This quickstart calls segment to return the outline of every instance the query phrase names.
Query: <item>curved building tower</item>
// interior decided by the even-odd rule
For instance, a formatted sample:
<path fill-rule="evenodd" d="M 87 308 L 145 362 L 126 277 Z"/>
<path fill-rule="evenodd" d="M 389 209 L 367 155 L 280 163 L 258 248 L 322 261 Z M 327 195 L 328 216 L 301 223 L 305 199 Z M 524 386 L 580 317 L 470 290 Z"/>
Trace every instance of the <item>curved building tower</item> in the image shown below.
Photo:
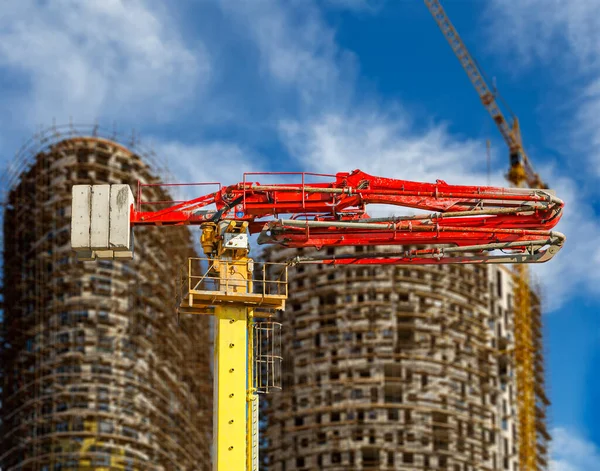
<path fill-rule="evenodd" d="M 264 458 L 269 471 L 311 470 L 402 470 L 489 471 L 518 469 L 516 391 L 510 356 L 513 344 L 512 299 L 512 276 L 506 267 L 482 265 L 396 266 L 343 266 L 302 265 L 289 271 L 289 298 L 286 310 L 279 319 L 283 324 L 283 391 L 269 396 Z M 268 261 L 280 261 L 298 255 L 298 249 L 277 249 L 266 252 Z M 326 249 L 337 254 L 366 250 L 383 251 L 381 247 L 341 247 Z M 546 432 L 541 418 L 538 426 L 541 435 Z M 539 447 L 546 446 L 542 436 Z"/>
<path fill-rule="evenodd" d="M 154 183 L 159 182 L 145 158 L 113 141 L 96 136 L 78 137 L 74 130 L 63 134 L 53 130 L 24 152 L 4 200 L 3 312 L 0 363 L 2 370 L 0 453 L 1 470 L 76 470 L 83 469 L 120 470 L 204 470 L 210 467 L 211 388 L 209 327 L 206 318 L 177 317 L 175 309 L 175 282 L 179 266 L 195 254 L 189 231 L 185 228 L 143 228 L 136 230 L 135 261 L 77 262 L 70 248 L 70 219 L 71 187 L 75 184 L 129 183 L 135 192 L 137 182 Z M 158 187 L 152 187 L 154 199 L 169 199 Z"/>

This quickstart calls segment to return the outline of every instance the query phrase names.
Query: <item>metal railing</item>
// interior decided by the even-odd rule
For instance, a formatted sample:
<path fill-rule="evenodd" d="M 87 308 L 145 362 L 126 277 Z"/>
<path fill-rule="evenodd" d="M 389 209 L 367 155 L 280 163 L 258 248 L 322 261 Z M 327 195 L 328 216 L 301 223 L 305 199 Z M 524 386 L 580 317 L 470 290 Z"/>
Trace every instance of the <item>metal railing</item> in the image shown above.
<path fill-rule="evenodd" d="M 287 298 L 288 292 L 288 264 L 267 262 L 255 262 L 251 259 L 241 260 L 217 260 L 206 258 L 188 258 L 187 273 L 183 273 L 180 299 L 187 294 L 215 293 L 236 295 L 249 294 L 259 295 L 263 297 L 278 297 Z"/>
<path fill-rule="evenodd" d="M 274 176 L 296 177 L 301 181 L 297 182 L 294 182 L 295 185 L 300 185 L 298 190 L 302 192 L 302 204 L 304 209 L 306 194 L 306 185 L 312 183 L 312 179 L 327 178 L 336 178 L 336 174 L 329 174 L 306 172 L 245 172 L 243 175 L 243 179 L 242 184 L 244 189 L 253 184 L 247 180 L 249 176 L 255 177 L 260 176 L 266 177 L 269 179 Z M 244 212 L 246 211 L 246 192 L 244 192 L 242 204 Z M 288 186 L 286 184 L 279 183 L 269 185 L 267 186 L 280 187 Z"/>
<path fill-rule="evenodd" d="M 148 204 L 154 209 L 162 209 L 176 206 L 183 203 L 187 203 L 193 198 L 198 196 L 194 194 L 197 190 L 195 187 L 213 186 L 217 188 L 216 192 L 221 192 L 221 183 L 217 182 L 174 183 L 144 183 L 138 180 L 136 203 L 136 211 L 148 210 Z M 166 198 L 174 191 L 180 191 L 179 199 L 143 199 L 152 191 L 156 194 L 153 196 L 161 195 Z M 144 189 L 147 189 L 145 196 Z M 186 190 L 189 194 L 185 194 Z"/>

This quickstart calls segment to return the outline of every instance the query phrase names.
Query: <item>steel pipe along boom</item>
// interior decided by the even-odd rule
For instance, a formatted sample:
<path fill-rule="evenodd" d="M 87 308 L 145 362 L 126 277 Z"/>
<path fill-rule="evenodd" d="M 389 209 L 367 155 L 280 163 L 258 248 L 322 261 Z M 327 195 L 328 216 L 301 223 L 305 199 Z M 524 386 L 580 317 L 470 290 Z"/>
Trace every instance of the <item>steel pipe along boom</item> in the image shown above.
<path fill-rule="evenodd" d="M 357 245 L 428 246 L 434 253 L 425 253 L 419 249 L 402 251 L 402 256 L 362 258 L 355 261 L 337 259 L 335 263 L 538 263 L 547 261 L 557 253 L 565 242 L 565 236 L 553 230 L 561 218 L 564 202 L 552 192 L 546 190 L 481 186 L 452 185 L 440 180 L 429 183 L 373 176 L 359 170 L 321 177 L 319 182 L 308 182 L 310 174 L 296 174 L 301 183 L 262 183 L 248 181 L 245 174 L 242 182 L 230 185 L 219 185 L 217 190 L 199 195 L 187 201 L 160 202 L 159 209 L 151 211 L 153 201 L 145 201 L 143 206 L 134 202 L 132 194 L 112 197 L 116 191 L 93 187 L 79 189 L 83 199 L 78 203 L 74 188 L 74 202 L 89 224 L 81 230 L 82 237 L 91 232 L 91 239 L 106 241 L 106 248 L 98 242 L 75 245 L 73 249 L 93 253 L 92 257 L 127 257 L 132 251 L 133 239 L 128 236 L 136 225 L 198 225 L 207 230 L 208 225 L 227 221 L 245 222 L 249 234 L 259 234 L 258 244 L 275 244 L 292 247 L 317 247 Z M 374 205 L 415 210 L 420 214 L 370 218 L 368 207 Z M 109 199 L 116 216 L 94 217 L 91 210 L 102 204 Z M 104 237 L 92 237 L 99 220 L 111 222 Z M 290 174 L 269 173 L 268 178 L 270 182 L 280 177 L 288 179 Z M 129 206 L 128 212 L 121 206 L 113 208 L 119 202 Z M 334 263 L 325 256 L 320 263 Z M 90 209 L 86 216 L 86 203 Z"/>

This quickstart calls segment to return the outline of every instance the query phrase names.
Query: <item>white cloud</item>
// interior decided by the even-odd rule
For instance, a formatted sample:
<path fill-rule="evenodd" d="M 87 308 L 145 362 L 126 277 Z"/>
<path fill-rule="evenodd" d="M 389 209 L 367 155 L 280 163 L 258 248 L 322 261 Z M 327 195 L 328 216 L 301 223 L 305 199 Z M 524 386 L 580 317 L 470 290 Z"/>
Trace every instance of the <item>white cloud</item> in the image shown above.
<path fill-rule="evenodd" d="M 487 18 L 492 24 L 490 39 L 497 50 L 510 55 L 516 52 L 522 65 L 530 64 L 535 61 L 552 62 L 562 62 L 566 60 L 568 64 L 588 67 L 599 65 L 600 55 L 600 3 L 593 0 L 523 0 L 516 2 L 509 0 L 494 0 L 488 4 Z M 500 31 L 504 34 L 496 34 Z"/>
<path fill-rule="evenodd" d="M 173 114 L 172 107 L 195 93 L 209 79 L 210 69 L 208 57 L 201 45 L 192 51 L 186 47 L 169 18 L 168 12 L 154 4 L 140 0 L 109 0 L 98 2 L 80 2 L 73 0 L 59 0 L 48 2 L 26 0 L 3 5 L 3 13 L 0 17 L 0 66 L 13 77 L 15 84 L 11 100 L 18 108 L 12 110 L 14 120 L 18 115 L 20 122 L 49 124 L 54 116 L 64 123 L 71 114 L 77 122 L 94 120 L 105 115 L 125 121 L 139 120 L 160 122 L 162 116 Z"/>
<path fill-rule="evenodd" d="M 569 463 L 562 460 L 551 460 L 550 463 L 550 471 L 580 471 L 575 467 L 570 464 Z"/>
<path fill-rule="evenodd" d="M 244 172 L 257 171 L 264 171 L 267 165 L 263 158 L 252 151 L 235 144 L 225 141 L 216 141 L 187 144 L 176 141 L 164 141 L 154 140 L 150 143 L 156 154 L 160 156 L 177 181 L 186 182 L 220 182 L 225 185 L 237 183 L 241 181 Z"/>
<path fill-rule="evenodd" d="M 374 13 L 380 10 L 386 0 L 324 0 L 324 3 L 328 6 L 333 7 L 339 9 L 343 9 L 358 12 L 363 12 Z"/>
<path fill-rule="evenodd" d="M 551 447 L 551 454 L 550 471 L 590 471 L 600 469 L 600 451 L 596 445 L 582 437 L 573 431 L 561 427 L 557 427 L 552 430 L 553 441 Z"/>
<path fill-rule="evenodd" d="M 303 106 L 323 108 L 345 100 L 355 78 L 355 58 L 353 53 L 339 48 L 335 40 L 335 32 L 325 24 L 318 7 L 310 0 L 293 1 L 284 3 L 272 0 L 258 0 L 251 2 L 239 2 L 228 0 L 220 0 L 221 6 L 228 16 L 240 26 L 240 32 L 249 36 L 258 50 L 264 77 L 273 82 L 273 86 L 282 88 L 278 92 L 287 90 L 299 98 Z"/>
<path fill-rule="evenodd" d="M 309 170 L 330 173 L 360 169 L 371 174 L 410 180 L 431 181 L 442 179 L 449 183 L 482 184 L 487 182 L 485 171 L 485 145 L 481 142 L 470 140 L 460 140 L 451 136 L 443 125 L 433 126 L 423 131 L 415 131 L 405 113 L 399 116 L 388 116 L 378 111 L 358 110 L 351 114 L 329 113 L 308 122 L 283 121 L 280 126 L 282 138 L 293 155 Z M 496 176 L 496 182 L 502 180 Z"/>
<path fill-rule="evenodd" d="M 575 153 L 583 154 L 591 167 L 590 175 L 600 176 L 600 129 L 597 125 L 597 118 L 600 113 L 600 2 L 592 0 L 525 0 L 517 2 L 506 0 L 494 0 L 488 4 L 486 16 L 491 25 L 489 38 L 494 50 L 506 57 L 514 70 L 539 64 L 552 68 L 548 77 L 560 86 L 568 89 L 567 94 L 557 92 L 555 103 L 547 104 L 548 108 L 557 110 L 557 117 L 561 136 L 567 133 L 569 144 L 565 146 L 560 137 L 556 139 L 570 157 Z"/>
<path fill-rule="evenodd" d="M 584 152 L 592 164 L 591 171 L 600 177 L 600 128 L 598 125 L 598 116 L 600 116 L 600 69 L 597 78 L 583 88 L 583 91 L 577 99 L 577 108 L 575 114 L 575 121 L 576 125 L 571 127 L 571 135 L 576 149 Z"/>

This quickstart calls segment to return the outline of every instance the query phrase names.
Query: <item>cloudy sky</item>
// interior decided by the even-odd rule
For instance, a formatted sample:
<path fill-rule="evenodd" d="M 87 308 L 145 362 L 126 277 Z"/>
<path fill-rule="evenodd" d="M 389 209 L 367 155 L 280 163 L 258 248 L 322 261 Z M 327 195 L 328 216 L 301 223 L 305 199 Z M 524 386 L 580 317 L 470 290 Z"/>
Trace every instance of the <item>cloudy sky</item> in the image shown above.
<path fill-rule="evenodd" d="M 332 173 L 359 168 L 369 173 L 418 180 L 444 179 L 450 183 L 502 183 L 507 164 L 507 151 L 466 76 L 421 0 L 185 0 L 178 2 L 108 0 L 79 2 L 72 0 L 11 0 L 3 2 L 0 18 L 0 127 L 1 165 L 9 164 L 20 145 L 42 126 L 58 123 L 95 123 L 127 133 L 134 129 L 164 160 L 178 180 L 237 182 L 245 170 L 302 170 Z M 568 236 L 567 246 L 551 263 L 534 270 L 545 292 L 547 347 L 554 436 L 553 471 L 584 471 L 600 469 L 600 381 L 597 374 L 600 358 L 600 225 L 599 212 L 600 152 L 600 3 L 596 0 L 447 0 L 444 4 L 463 39 L 521 121 L 526 148 L 538 171 L 569 205 L 559 229 Z M 485 151 L 486 139 L 492 143 L 492 172 L 488 178 Z"/>

